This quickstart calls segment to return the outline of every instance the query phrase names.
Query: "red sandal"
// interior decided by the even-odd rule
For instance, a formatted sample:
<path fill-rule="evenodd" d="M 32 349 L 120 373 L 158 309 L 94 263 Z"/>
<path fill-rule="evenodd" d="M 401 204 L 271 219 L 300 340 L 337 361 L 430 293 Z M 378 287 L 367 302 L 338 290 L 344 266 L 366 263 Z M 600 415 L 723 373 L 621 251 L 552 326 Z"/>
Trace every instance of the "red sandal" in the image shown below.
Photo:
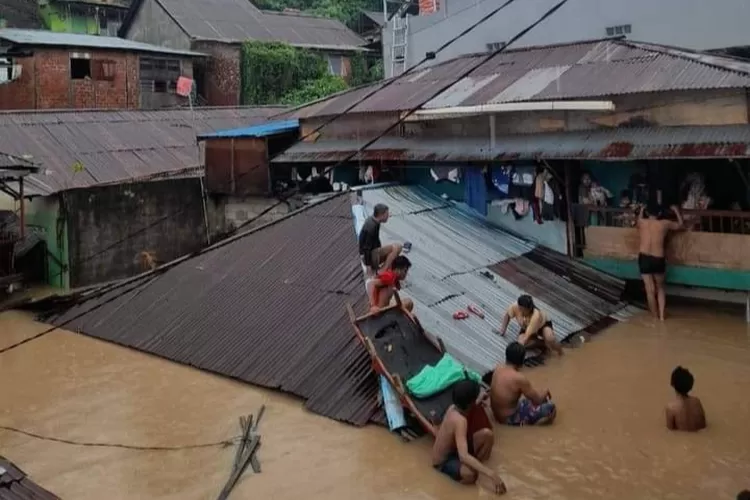
<path fill-rule="evenodd" d="M 478 307 L 474 305 L 469 305 L 468 307 L 468 311 L 473 314 L 474 314 L 480 318 L 483 319 L 485 318 L 485 314 Z"/>
<path fill-rule="evenodd" d="M 453 314 L 453 318 L 456 320 L 463 320 L 468 318 L 470 316 L 464 311 L 458 311 Z"/>

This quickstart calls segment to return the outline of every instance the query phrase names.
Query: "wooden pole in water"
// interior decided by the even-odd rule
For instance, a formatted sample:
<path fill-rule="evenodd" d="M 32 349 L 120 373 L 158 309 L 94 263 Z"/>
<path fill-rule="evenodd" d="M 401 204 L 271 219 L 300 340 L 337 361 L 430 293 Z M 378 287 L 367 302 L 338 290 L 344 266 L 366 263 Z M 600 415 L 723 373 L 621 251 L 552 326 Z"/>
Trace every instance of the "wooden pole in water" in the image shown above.
<path fill-rule="evenodd" d="M 564 180 L 566 203 L 567 220 L 566 225 L 568 244 L 568 256 L 572 258 L 576 258 L 576 248 L 575 233 L 573 215 L 573 201 L 572 174 L 569 159 L 564 162 Z"/>

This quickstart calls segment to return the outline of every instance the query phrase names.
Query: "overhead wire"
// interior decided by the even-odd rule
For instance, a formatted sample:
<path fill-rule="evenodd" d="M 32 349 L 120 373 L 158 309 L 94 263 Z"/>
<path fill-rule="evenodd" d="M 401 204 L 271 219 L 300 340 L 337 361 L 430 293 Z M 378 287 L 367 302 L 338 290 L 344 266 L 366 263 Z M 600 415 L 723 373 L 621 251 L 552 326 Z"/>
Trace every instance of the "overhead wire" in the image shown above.
<path fill-rule="evenodd" d="M 417 69 L 443 51 L 504 9 L 519 0 L 506 0 L 505 2 L 453 37 L 439 46 L 436 50 L 426 54 L 421 60 L 397 76 L 373 85 L 373 89 L 339 112 L 333 115 L 314 128 L 297 139 L 292 146 L 305 141 L 313 136 L 332 123 L 348 113 L 371 97 L 411 74 Z M 76 261 L 75 265 L 80 265 L 108 252 L 125 242 L 168 220 L 185 212 L 188 208 L 183 208 L 176 212 L 168 214 L 112 243 L 99 251 Z M 228 234 L 233 234 L 262 217 L 282 204 L 286 203 L 289 198 L 297 194 L 296 192 L 284 198 L 281 202 L 263 211 L 236 228 Z M 265 165 L 265 163 L 252 166 L 244 172 L 237 176 L 235 183 L 239 182 L 246 176 Z M 290 114 L 296 109 L 301 109 L 314 105 L 316 101 L 271 116 L 271 118 Z M 344 95 L 370 86 L 364 85 L 339 94 Z M 66 270 L 62 270 L 52 278 L 62 275 Z M 330 96 L 319 101 L 324 101 L 331 98 Z M 201 194 L 205 199 L 205 193 Z"/>
<path fill-rule="evenodd" d="M 570 0 L 561 0 L 533 23 L 525 28 L 509 40 L 507 44 L 489 53 L 436 92 L 400 116 L 400 118 L 366 143 L 343 159 L 331 166 L 325 169 L 322 175 L 326 175 L 335 168 L 346 163 L 365 150 L 403 122 L 430 101 L 448 90 L 460 81 L 469 76 L 485 64 L 501 53 L 564 6 Z M 156 269 L 113 285 L 104 287 L 98 292 L 94 292 L 88 299 L 116 290 L 147 276 L 164 272 L 179 263 L 228 243 L 252 233 L 265 226 L 260 227 L 242 234 L 235 234 L 241 229 L 287 201 L 294 194 L 290 194 L 267 208 L 255 217 L 236 228 L 230 237 L 206 248 L 181 257 Z M 97 304 L 91 308 L 63 322 L 29 338 L 7 347 L 0 349 L 0 355 L 19 346 L 37 339 L 69 324 L 80 317 L 113 301 L 132 290 L 126 289 L 125 291 Z M 506 6 L 517 0 L 509 0 L 486 15 L 476 23 L 462 32 L 459 36 L 463 36 L 481 23 L 485 22 Z M 438 48 L 442 50 L 459 38 L 455 37 Z M 322 128 L 346 112 L 344 111 L 322 125 L 318 129 Z M 354 104 L 346 109 L 352 109 L 358 104 Z M 413 67 L 407 70 L 402 76 L 413 69 Z M 395 79 L 387 81 L 391 84 Z M 381 85 L 380 90 L 385 87 Z M 377 92 L 373 90 L 372 95 Z"/>

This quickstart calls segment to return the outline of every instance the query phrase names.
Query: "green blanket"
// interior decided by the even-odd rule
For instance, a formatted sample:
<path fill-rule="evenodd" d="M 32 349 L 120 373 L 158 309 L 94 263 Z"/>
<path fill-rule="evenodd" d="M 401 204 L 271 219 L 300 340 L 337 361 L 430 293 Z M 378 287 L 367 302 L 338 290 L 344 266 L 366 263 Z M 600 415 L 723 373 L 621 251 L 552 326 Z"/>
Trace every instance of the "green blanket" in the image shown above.
<path fill-rule="evenodd" d="M 416 375 L 406 382 L 406 386 L 410 393 L 417 398 L 427 398 L 444 390 L 465 377 L 464 371 L 467 371 L 469 377 L 477 382 L 481 382 L 481 378 L 479 374 L 467 369 L 461 364 L 448 354 L 444 354 L 441 360 L 434 366 L 426 366 Z"/>

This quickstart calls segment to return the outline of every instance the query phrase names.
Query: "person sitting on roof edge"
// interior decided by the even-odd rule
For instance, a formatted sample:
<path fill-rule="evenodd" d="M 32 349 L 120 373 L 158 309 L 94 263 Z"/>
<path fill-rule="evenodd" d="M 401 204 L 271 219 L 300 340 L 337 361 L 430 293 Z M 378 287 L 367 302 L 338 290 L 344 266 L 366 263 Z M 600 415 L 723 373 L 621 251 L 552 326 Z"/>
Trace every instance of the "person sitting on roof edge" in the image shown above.
<path fill-rule="evenodd" d="M 480 386 L 475 380 L 465 379 L 454 384 L 452 390 L 453 405 L 449 407 L 438 429 L 432 451 L 432 463 L 434 468 L 458 482 L 467 485 L 476 484 L 480 474 L 490 481 L 490 489 L 497 494 L 506 493 L 506 487 L 499 475 L 484 464 L 490 458 L 494 442 L 494 435 L 491 429 L 484 428 L 469 436 L 468 431 L 469 424 L 467 416 L 472 406 L 477 403 L 480 393 Z"/>
<path fill-rule="evenodd" d="M 505 335 L 511 318 L 515 319 L 520 327 L 520 331 L 517 341 L 523 345 L 528 346 L 534 342 L 543 342 L 546 347 L 559 355 L 563 355 L 563 350 L 560 344 L 556 341 L 552 322 L 543 311 L 536 307 L 531 296 L 527 295 L 523 295 L 518 298 L 517 302 L 511 305 L 506 312 L 502 321 L 502 324 L 498 332 L 501 336 Z"/>
<path fill-rule="evenodd" d="M 494 417 L 499 423 L 514 426 L 539 425 L 551 424 L 556 419 L 556 407 L 548 390 L 541 392 L 535 389 L 527 377 L 520 372 L 524 364 L 526 353 L 525 347 L 516 341 L 506 347 L 506 364 L 498 366 L 492 375 L 490 394 L 490 404 Z"/>
<path fill-rule="evenodd" d="M 374 208 L 373 215 L 366 220 L 359 233 L 358 241 L 359 245 L 359 252 L 363 263 L 367 268 L 367 272 L 369 277 L 376 275 L 381 266 L 385 269 L 389 269 L 397 256 L 399 256 L 403 248 L 401 244 L 395 243 L 383 246 L 380 240 L 380 228 L 381 224 L 387 222 L 389 217 L 389 208 L 383 204 L 377 204 Z"/>
<path fill-rule="evenodd" d="M 411 266 L 410 260 L 406 256 L 399 255 L 394 260 L 390 269 L 386 269 L 378 273 L 375 278 L 368 280 L 367 285 L 370 304 L 370 312 L 375 313 L 384 308 L 388 307 L 391 303 L 397 290 L 400 290 L 402 280 L 405 279 Z M 403 299 L 402 304 L 407 311 L 413 312 L 413 302 L 409 299 Z"/>

